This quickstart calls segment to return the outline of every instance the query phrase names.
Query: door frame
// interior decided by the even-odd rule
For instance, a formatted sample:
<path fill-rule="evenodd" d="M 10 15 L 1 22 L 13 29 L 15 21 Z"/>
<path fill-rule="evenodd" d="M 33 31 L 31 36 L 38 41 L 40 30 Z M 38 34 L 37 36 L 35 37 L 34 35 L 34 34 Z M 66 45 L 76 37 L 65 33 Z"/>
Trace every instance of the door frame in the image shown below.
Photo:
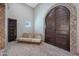
<path fill-rule="evenodd" d="M 12 42 L 10 41 L 9 40 L 9 21 L 15 21 L 16 25 L 16 39 L 17 37 L 17 19 L 9 18 L 8 19 L 8 42 Z M 14 41 L 17 39 L 13 40 Z"/>
<path fill-rule="evenodd" d="M 63 46 L 61 45 L 62 47 L 59 46 L 59 45 L 58 46 L 55 40 L 57 39 L 57 37 L 55 37 L 56 36 L 56 19 L 53 20 L 52 23 L 55 23 L 54 25 L 55 26 L 55 30 L 51 30 L 51 28 L 49 29 L 47 27 L 49 27 L 51 25 L 47 26 L 48 24 L 47 23 L 50 23 L 49 20 L 52 20 L 52 19 L 45 19 L 45 23 L 46 23 L 46 28 L 45 28 L 46 30 L 45 30 L 45 42 L 51 44 L 61 48 L 65 50 L 70 51 L 70 12 L 69 9 L 64 6 L 59 5 L 59 6 L 57 6 L 49 11 L 47 15 L 46 18 L 52 17 L 50 15 L 51 13 L 54 13 L 57 10 L 58 7 L 60 9 L 61 8 L 63 11 L 67 11 L 67 12 L 65 12 L 68 17 L 68 19 L 66 19 L 68 21 L 68 27 L 69 29 L 67 30 L 68 33 L 66 34 L 67 36 L 66 38 L 63 38 L 63 39 L 66 39 L 66 41 L 61 41 L 61 42 L 66 42 L 67 44 Z M 47 33 L 48 30 L 53 31 L 55 32 L 55 34 L 52 34 L 52 35 L 55 35 L 55 36 L 52 36 L 50 35 L 50 33 Z M 51 36 L 53 38 L 50 40 L 46 38 L 47 36 Z M 56 13 L 54 15 L 54 18 Z M 67 24 L 67 21 L 65 25 Z M 51 41 L 54 41 L 54 42 L 51 42 Z M 59 19 L 59 20 L 61 20 Z M 46 40 L 48 40 L 46 41 Z M 62 8 L 61 7 L 62 7 Z M 62 11 L 61 11 L 62 12 Z M 63 16 L 63 15 L 62 15 Z M 53 17 L 53 16 L 52 16 Z M 62 20 L 63 21 L 63 20 Z M 59 22 L 59 21 L 58 21 Z M 47 34 L 46 34 L 47 33 Z M 60 39 L 59 39 L 60 40 Z M 65 47 L 64 47 L 65 46 Z M 67 48 L 67 49 L 66 49 Z"/>
<path fill-rule="evenodd" d="M 55 7 L 60 5 L 64 6 L 69 9 L 70 13 L 70 52 L 73 54 L 77 54 L 77 10 L 75 6 L 71 3 L 58 3 L 49 8 L 44 17 L 44 21 L 43 32 L 44 34 L 43 39 L 45 39 L 45 30 L 46 24 L 45 23 L 45 19 L 49 11 Z"/>

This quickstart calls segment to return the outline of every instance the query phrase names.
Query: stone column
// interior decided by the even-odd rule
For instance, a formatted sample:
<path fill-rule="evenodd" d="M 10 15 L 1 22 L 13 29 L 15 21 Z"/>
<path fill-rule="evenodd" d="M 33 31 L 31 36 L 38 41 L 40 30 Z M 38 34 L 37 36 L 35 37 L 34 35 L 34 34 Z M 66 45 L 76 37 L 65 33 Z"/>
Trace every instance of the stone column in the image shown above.
<path fill-rule="evenodd" d="M 1 3 L 0 4 L 0 50 L 4 48 L 5 46 L 5 4 Z"/>

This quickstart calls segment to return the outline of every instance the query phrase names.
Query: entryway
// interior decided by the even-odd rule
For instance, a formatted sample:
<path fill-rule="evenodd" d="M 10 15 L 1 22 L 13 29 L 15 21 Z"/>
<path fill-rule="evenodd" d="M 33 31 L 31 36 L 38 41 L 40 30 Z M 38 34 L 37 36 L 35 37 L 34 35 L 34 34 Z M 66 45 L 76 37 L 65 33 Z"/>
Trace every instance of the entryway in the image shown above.
<path fill-rule="evenodd" d="M 15 41 L 17 37 L 17 20 L 16 19 L 8 18 L 8 42 Z"/>
<path fill-rule="evenodd" d="M 64 6 L 58 5 L 60 6 L 57 6 L 49 11 L 49 12 L 46 17 L 46 26 L 45 35 L 46 33 L 45 37 L 45 41 L 48 43 L 56 46 L 64 49 L 70 51 L 70 11 Z"/>
<path fill-rule="evenodd" d="M 70 13 L 70 18 L 69 21 L 67 20 L 66 19 L 69 18 L 68 16 L 65 16 L 65 18 L 66 18 L 65 21 L 64 20 L 61 20 L 61 18 L 64 19 L 64 18 L 60 17 L 60 15 L 56 15 L 56 17 L 54 17 L 55 15 L 57 13 L 57 14 L 64 14 L 59 12 L 59 9 L 61 9 L 61 8 L 58 8 L 57 12 L 55 12 L 55 14 L 53 15 L 54 18 L 58 17 L 57 21 L 55 21 L 53 20 L 54 22 L 53 23 L 57 24 L 57 21 L 58 21 L 58 26 L 57 25 L 56 26 L 52 24 L 52 26 L 49 26 L 49 28 L 53 26 L 57 31 L 58 34 L 60 32 L 61 33 L 61 31 L 58 31 L 59 30 L 59 28 L 61 29 L 61 27 L 59 27 L 60 25 L 63 25 L 60 23 L 61 21 L 65 22 L 65 21 L 68 21 L 69 23 L 70 23 L 70 26 L 69 25 L 65 25 L 65 27 L 64 26 L 62 26 L 62 29 L 63 27 L 65 28 L 66 27 L 67 28 L 68 26 L 69 30 L 68 31 L 69 31 L 69 34 L 67 37 L 71 38 L 69 40 L 68 42 L 69 42 L 69 45 L 68 46 L 70 45 L 70 47 L 69 48 L 71 53 L 76 54 L 77 53 L 77 9 L 74 4 L 68 3 L 65 4 L 65 3 L 62 4 L 62 3 L 58 3 L 50 7 L 48 10 L 47 9 L 45 15 L 44 15 L 43 37 L 45 40 L 46 41 L 46 36 L 47 36 L 46 31 L 47 28 L 46 27 L 48 26 L 46 25 L 46 18 L 48 14 L 50 13 L 50 11 L 53 12 L 55 10 L 54 8 L 57 8 L 57 6 L 62 6 L 65 7 L 67 10 L 65 10 L 63 9 L 63 11 L 66 11 L 66 13 L 64 15 L 66 14 L 69 15 L 67 11 L 68 9 Z M 54 31 L 54 29 L 52 28 L 51 29 L 53 30 L 53 32 L 55 32 L 55 34 L 56 34 L 56 31 Z M 54 36 L 60 37 L 60 34 Z M 61 21 L 58 21 L 58 19 L 61 20 Z M 66 49 L 68 52 L 69 50 Z M 49 22 L 52 23 L 52 21 Z M 56 39 L 55 37 L 52 37 Z M 50 40 L 50 41 L 53 41 L 53 40 Z M 58 45 L 61 45 L 61 44 L 58 44 Z M 52 14 L 49 15 L 51 16 Z M 53 11 L 51 11 L 52 9 Z M 57 46 L 58 48 L 59 46 Z M 54 44 L 51 44 L 54 45 Z M 62 47 L 59 47 L 62 48 Z M 54 9 L 54 10 L 53 10 Z M 62 16 L 62 15 L 61 15 Z M 51 17 L 52 18 L 52 17 Z M 69 22 L 70 21 L 70 22 Z M 56 23 L 55 23 L 56 22 Z M 66 23 L 65 23 L 66 24 Z M 51 25 L 51 24 L 50 24 Z M 60 25 L 59 25 L 60 24 Z M 55 26 L 55 27 L 54 26 Z M 67 26 L 67 27 L 66 26 Z M 63 29 L 64 30 L 64 29 Z M 51 31 L 51 30 L 50 30 Z M 50 34 L 51 35 L 51 34 Z M 63 37 L 63 36 L 62 36 Z M 59 40 L 59 39 L 58 39 Z M 56 40 L 55 40 L 56 41 Z M 70 41 L 70 42 L 69 41 Z M 59 42 L 58 42 L 59 43 Z"/>

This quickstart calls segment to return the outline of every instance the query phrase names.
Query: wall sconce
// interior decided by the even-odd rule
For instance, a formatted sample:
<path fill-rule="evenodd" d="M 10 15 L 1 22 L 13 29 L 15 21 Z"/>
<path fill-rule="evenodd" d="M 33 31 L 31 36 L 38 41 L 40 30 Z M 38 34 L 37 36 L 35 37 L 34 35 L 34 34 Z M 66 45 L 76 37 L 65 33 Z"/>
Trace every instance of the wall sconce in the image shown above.
<path fill-rule="evenodd" d="M 30 21 L 26 21 L 25 24 L 26 29 L 27 28 L 31 27 L 31 22 Z"/>

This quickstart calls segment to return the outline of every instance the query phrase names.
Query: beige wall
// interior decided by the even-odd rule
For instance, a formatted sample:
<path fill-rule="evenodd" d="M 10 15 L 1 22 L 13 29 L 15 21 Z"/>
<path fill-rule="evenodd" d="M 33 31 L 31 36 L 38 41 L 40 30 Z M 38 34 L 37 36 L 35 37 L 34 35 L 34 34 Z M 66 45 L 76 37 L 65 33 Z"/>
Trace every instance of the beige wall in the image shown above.
<path fill-rule="evenodd" d="M 79 54 L 79 4 L 75 4 L 75 5 L 77 8 L 77 51 Z"/>
<path fill-rule="evenodd" d="M 34 18 L 33 12 L 33 8 L 29 7 L 28 5 L 24 4 L 20 3 L 22 4 L 18 3 L 19 4 L 15 3 L 10 3 L 12 4 L 8 4 L 8 11 L 7 9 L 8 14 L 7 12 L 8 18 L 12 18 L 17 20 L 17 35 L 18 37 L 22 35 L 22 33 L 29 32 L 33 32 L 33 16 Z M 29 21 L 31 23 L 31 27 L 27 27 L 29 28 L 25 27 L 27 21 Z"/>
<path fill-rule="evenodd" d="M 53 4 L 49 3 L 44 3 L 46 4 L 41 4 L 36 7 L 34 11 L 35 13 L 35 20 L 34 18 L 35 22 L 35 32 L 38 33 L 42 33 L 40 34 L 44 35 L 44 29 L 43 31 L 44 25 L 44 19 L 46 15 L 47 12 L 52 5 L 55 5 L 52 3 Z M 43 38 L 44 38 L 44 37 L 43 36 Z"/>

